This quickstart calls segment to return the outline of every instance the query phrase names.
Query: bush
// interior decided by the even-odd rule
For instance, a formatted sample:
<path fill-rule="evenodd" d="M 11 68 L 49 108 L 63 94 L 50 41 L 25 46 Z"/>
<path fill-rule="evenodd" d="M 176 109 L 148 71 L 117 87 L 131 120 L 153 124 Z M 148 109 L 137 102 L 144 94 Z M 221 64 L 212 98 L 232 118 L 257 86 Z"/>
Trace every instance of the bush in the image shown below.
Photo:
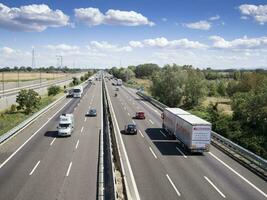
<path fill-rule="evenodd" d="M 50 86 L 48 89 L 48 96 L 54 96 L 58 94 L 58 92 L 59 94 L 61 90 L 60 86 L 55 86 L 57 85 L 53 86 Z"/>
<path fill-rule="evenodd" d="M 10 108 L 10 113 L 15 113 L 17 110 L 17 106 L 14 104 L 12 104 Z"/>
<path fill-rule="evenodd" d="M 18 110 L 23 110 L 27 115 L 31 113 L 36 107 L 37 109 L 40 103 L 41 98 L 37 92 L 32 89 L 26 90 L 24 89 L 20 91 L 16 98 L 16 101 L 19 105 L 17 107 Z"/>

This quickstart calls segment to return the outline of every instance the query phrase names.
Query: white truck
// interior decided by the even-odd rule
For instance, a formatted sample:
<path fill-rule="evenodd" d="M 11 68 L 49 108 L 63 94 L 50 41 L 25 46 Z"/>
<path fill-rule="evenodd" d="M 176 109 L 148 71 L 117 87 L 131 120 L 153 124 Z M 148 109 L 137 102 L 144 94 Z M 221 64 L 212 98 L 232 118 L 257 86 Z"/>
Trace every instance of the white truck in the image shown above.
<path fill-rule="evenodd" d="M 74 129 L 74 121 L 73 114 L 61 114 L 59 120 L 59 124 L 57 128 L 58 130 L 58 136 L 71 136 L 72 133 Z"/>
<path fill-rule="evenodd" d="M 117 81 L 117 86 L 122 86 L 122 81 L 123 80 L 119 79 Z"/>
<path fill-rule="evenodd" d="M 82 96 L 83 91 L 83 87 L 81 86 L 75 86 L 73 89 L 73 97 L 76 98 L 81 98 Z"/>
<path fill-rule="evenodd" d="M 211 136 L 211 123 L 208 122 L 179 108 L 165 108 L 163 112 L 162 117 L 163 121 L 162 126 L 170 135 L 175 137 L 183 143 L 187 148 L 191 152 L 201 152 L 209 151 Z"/>

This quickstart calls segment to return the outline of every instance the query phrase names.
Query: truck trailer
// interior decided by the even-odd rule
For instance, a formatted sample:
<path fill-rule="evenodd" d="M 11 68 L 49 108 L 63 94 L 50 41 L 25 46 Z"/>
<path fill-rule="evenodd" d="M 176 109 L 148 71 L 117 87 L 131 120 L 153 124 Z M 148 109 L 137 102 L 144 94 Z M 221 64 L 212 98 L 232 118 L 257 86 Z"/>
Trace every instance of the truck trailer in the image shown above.
<path fill-rule="evenodd" d="M 208 122 L 179 108 L 165 108 L 163 112 L 162 117 L 163 121 L 162 126 L 171 136 L 175 137 L 185 145 L 187 149 L 191 152 L 204 152 L 209 151 L 211 136 L 211 123 Z"/>

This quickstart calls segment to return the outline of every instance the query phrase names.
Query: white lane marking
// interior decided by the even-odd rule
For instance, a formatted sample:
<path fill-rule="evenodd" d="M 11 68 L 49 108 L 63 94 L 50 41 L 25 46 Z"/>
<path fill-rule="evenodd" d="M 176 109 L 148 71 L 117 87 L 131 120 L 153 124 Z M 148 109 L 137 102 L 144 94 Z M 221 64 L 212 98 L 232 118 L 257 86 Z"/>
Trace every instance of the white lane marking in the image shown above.
<path fill-rule="evenodd" d="M 143 138 L 144 136 L 140 130 L 139 131 L 140 134 Z"/>
<path fill-rule="evenodd" d="M 77 149 L 79 144 L 79 139 L 76 144 L 75 149 Z"/>
<path fill-rule="evenodd" d="M 84 128 L 84 127 L 82 127 L 81 130 L 82 133 Z"/>
<path fill-rule="evenodd" d="M 84 122 L 86 122 L 87 118 L 85 116 Z"/>
<path fill-rule="evenodd" d="M 72 162 L 71 161 L 68 167 L 68 169 L 66 175 L 67 176 L 69 176 L 70 171 L 72 166 Z"/>
<path fill-rule="evenodd" d="M 154 123 L 150 118 L 149 121 L 151 124 L 155 124 Z"/>
<path fill-rule="evenodd" d="M 69 100 L 66 104 L 65 103 L 61 109 L 60 109 L 47 121 L 34 133 L 21 145 L 18 149 L 14 152 L 0 165 L 0 169 L 18 152 L 33 138 L 44 126 L 50 122 L 50 120 L 52 120 L 54 116 L 56 116 L 68 103 L 72 100 Z"/>
<path fill-rule="evenodd" d="M 165 137 L 167 137 L 165 133 L 163 133 L 160 129 L 160 133 Z"/>
<path fill-rule="evenodd" d="M 152 148 L 150 146 L 149 148 L 151 152 L 155 158 L 156 160 L 157 158 L 157 157 Z"/>
<path fill-rule="evenodd" d="M 132 120 L 133 124 L 136 124 L 134 120 Z"/>
<path fill-rule="evenodd" d="M 51 147 L 56 139 L 56 137 L 51 141 L 50 145 Z"/>
<path fill-rule="evenodd" d="M 39 160 L 31 171 L 29 175 L 31 176 L 34 172 L 40 163 L 40 160 Z"/>
<path fill-rule="evenodd" d="M 213 154 L 214 153 L 209 152 L 209 154 L 217 160 L 231 171 L 238 176 L 247 183 L 255 189 L 260 193 L 266 198 L 267 198 L 267 194 L 265 193 L 260 189 L 244 177 L 232 168 L 227 164 L 223 162 L 223 161 Z"/>
<path fill-rule="evenodd" d="M 184 158 L 188 158 L 187 157 L 178 147 L 176 147 L 177 151 L 181 154 L 182 154 Z"/>
<path fill-rule="evenodd" d="M 205 176 L 204 177 L 212 186 L 223 198 L 227 198 L 226 197 L 215 185 L 210 179 Z"/>
<path fill-rule="evenodd" d="M 117 121 L 113 106 L 111 102 L 110 97 L 108 90 L 109 89 L 106 89 L 107 93 L 108 101 L 109 99 L 111 111 L 115 121 L 115 126 L 117 131 L 117 135 L 119 135 L 119 137 L 122 147 L 123 154 L 125 155 L 126 163 L 128 167 L 130 175 L 130 179 L 132 183 L 134 190 L 135 198 L 136 200 L 140 200 L 140 198 L 139 194 L 135 180 L 131 166 L 129 160 L 126 150 L 121 134 L 119 134 L 120 132 L 119 126 Z M 130 190 L 128 188 L 127 180 L 125 177 L 126 186 L 126 190 Z M 123 174 L 125 174 L 125 170 L 123 164 L 122 166 Z M 120 150 L 119 146 L 118 144 L 118 149 L 120 153 Z"/>
<path fill-rule="evenodd" d="M 130 113 L 128 113 L 128 116 L 130 116 Z"/>
<path fill-rule="evenodd" d="M 171 184 L 178 196 L 181 196 L 180 192 L 178 190 L 171 179 L 167 173 L 166 176 L 168 180 Z"/>

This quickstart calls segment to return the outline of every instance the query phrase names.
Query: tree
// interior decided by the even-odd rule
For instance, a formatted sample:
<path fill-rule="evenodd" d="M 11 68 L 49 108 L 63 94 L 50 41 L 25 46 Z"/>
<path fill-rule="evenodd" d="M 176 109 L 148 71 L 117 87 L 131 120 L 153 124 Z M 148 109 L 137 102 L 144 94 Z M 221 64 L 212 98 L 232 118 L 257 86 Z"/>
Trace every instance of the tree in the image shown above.
<path fill-rule="evenodd" d="M 72 80 L 73 78 L 72 83 L 74 85 L 78 85 L 79 83 L 79 81 L 77 77 L 73 77 Z"/>
<path fill-rule="evenodd" d="M 171 107 L 173 107 L 178 106 L 181 102 L 183 96 L 183 92 L 185 79 L 185 73 L 180 69 L 174 66 L 171 66 L 167 65 L 160 71 L 155 72 L 152 77 L 152 81 L 153 83 L 151 89 L 152 95 L 165 104 Z"/>
<path fill-rule="evenodd" d="M 208 96 L 216 96 L 217 94 L 217 89 L 216 84 L 213 80 L 212 82 L 208 82 L 207 86 L 208 90 Z"/>
<path fill-rule="evenodd" d="M 16 98 L 16 102 L 18 103 L 18 107 L 17 108 L 18 110 L 22 110 L 27 114 L 31 113 L 36 107 L 37 109 L 40 103 L 41 98 L 37 92 L 32 89 L 27 90 L 25 89 L 24 89 L 20 91 Z"/>
<path fill-rule="evenodd" d="M 190 108 L 194 106 L 198 105 L 200 98 L 204 97 L 206 92 L 206 88 L 204 80 L 204 74 L 203 76 L 202 72 L 199 72 L 193 69 L 189 69 L 188 71 L 187 69 L 187 76 L 185 85 L 184 96 L 184 101 L 183 99 L 184 105 L 185 107 Z"/>
<path fill-rule="evenodd" d="M 222 82 L 224 81 L 220 81 L 218 84 L 217 90 L 218 94 L 222 95 L 220 96 L 225 96 L 226 94 L 226 88 L 224 83 Z"/>
<path fill-rule="evenodd" d="M 136 77 L 139 78 L 143 78 L 151 76 L 155 71 L 159 71 L 160 69 L 158 65 L 156 64 L 150 63 L 146 63 L 148 64 L 144 64 L 136 66 L 135 71 Z"/>
<path fill-rule="evenodd" d="M 54 85 L 49 87 L 48 88 L 48 96 L 54 96 L 58 94 L 58 92 L 59 94 L 61 90 L 60 86 Z"/>

